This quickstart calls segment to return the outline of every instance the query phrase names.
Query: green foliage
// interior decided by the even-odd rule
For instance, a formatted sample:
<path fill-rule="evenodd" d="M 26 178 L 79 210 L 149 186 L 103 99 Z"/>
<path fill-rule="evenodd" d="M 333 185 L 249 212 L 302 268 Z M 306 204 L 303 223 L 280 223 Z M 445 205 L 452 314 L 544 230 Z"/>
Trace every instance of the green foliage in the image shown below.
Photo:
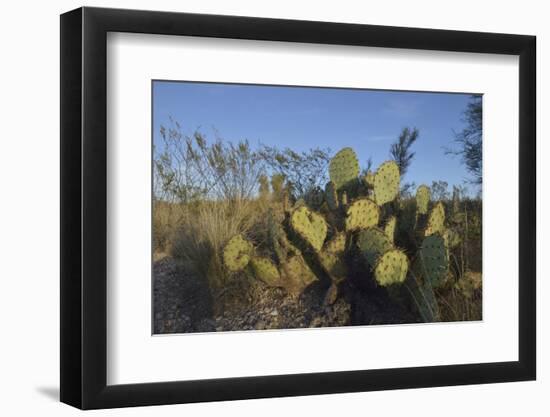
<path fill-rule="evenodd" d="M 207 137 L 198 130 L 191 135 L 185 135 L 178 123 L 172 123 L 168 128 L 161 126 L 161 141 L 154 149 L 154 160 L 153 193 L 156 199 L 170 202 L 183 203 L 194 202 L 209 198 L 214 198 L 230 200 L 241 200 L 251 198 L 256 192 L 260 176 L 264 174 L 264 162 L 260 153 L 253 151 L 248 141 L 241 141 L 234 143 L 217 138 L 213 141 L 208 141 Z"/>
<path fill-rule="evenodd" d="M 481 186 L 483 169 L 482 164 L 482 99 L 482 95 L 472 95 L 470 100 L 464 113 L 464 119 L 466 126 L 462 131 L 455 133 L 455 142 L 458 146 L 453 149 L 446 149 L 448 154 L 456 155 L 460 157 L 462 162 L 468 171 L 472 175 L 471 182 Z"/>
<path fill-rule="evenodd" d="M 395 161 L 402 176 L 404 177 L 416 153 L 410 151 L 411 147 L 418 138 L 419 132 L 417 128 L 411 129 L 407 127 L 403 129 L 397 141 L 391 145 L 390 152 L 391 157 Z"/>
<path fill-rule="evenodd" d="M 448 183 L 445 181 L 437 180 L 439 181 L 434 181 L 432 182 L 431 191 L 431 195 L 432 199 L 441 201 L 450 199 L 449 198 Z"/>
<path fill-rule="evenodd" d="M 357 178 L 359 174 L 359 165 L 357 157 L 353 149 L 351 148 L 342 148 L 331 160 L 329 166 L 330 179 L 336 186 L 337 190 L 341 189 Z"/>
<path fill-rule="evenodd" d="M 322 187 L 327 179 L 326 170 L 329 159 L 329 150 L 317 148 L 299 153 L 287 148 L 281 150 L 275 147 L 267 146 L 263 145 L 258 152 L 258 155 L 271 171 L 283 177 L 287 183 L 292 184 L 292 193 L 295 198 L 299 198 L 303 197 L 312 189 L 316 187 Z"/>

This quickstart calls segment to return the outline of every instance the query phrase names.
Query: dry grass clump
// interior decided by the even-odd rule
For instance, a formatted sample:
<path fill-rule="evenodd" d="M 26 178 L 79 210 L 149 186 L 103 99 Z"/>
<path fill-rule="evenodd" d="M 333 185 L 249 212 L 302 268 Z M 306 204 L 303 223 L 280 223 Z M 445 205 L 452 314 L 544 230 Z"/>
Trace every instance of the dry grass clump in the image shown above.
<path fill-rule="evenodd" d="M 222 251 L 224 246 L 230 238 L 238 234 L 250 235 L 253 228 L 265 214 L 257 201 L 249 200 L 241 200 L 239 201 L 208 201 L 202 202 L 192 207 L 188 207 L 188 212 L 174 234 L 170 252 L 174 258 L 183 262 L 186 268 L 197 276 L 207 281 L 210 288 L 216 290 L 222 290 L 227 284 L 228 276 L 222 265 Z"/>
<path fill-rule="evenodd" d="M 438 294 L 439 307 L 442 321 L 474 321 L 482 319 L 482 273 L 469 271 L 462 275 L 452 289 L 444 294 Z"/>

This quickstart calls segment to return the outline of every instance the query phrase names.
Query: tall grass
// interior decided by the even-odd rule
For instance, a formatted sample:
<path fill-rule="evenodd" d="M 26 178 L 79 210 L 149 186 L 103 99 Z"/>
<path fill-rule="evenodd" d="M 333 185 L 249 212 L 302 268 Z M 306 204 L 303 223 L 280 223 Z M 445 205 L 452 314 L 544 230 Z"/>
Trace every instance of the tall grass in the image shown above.
<path fill-rule="evenodd" d="M 240 233 L 246 235 L 250 234 L 251 230 L 263 215 L 263 210 L 256 200 L 238 200 L 234 201 L 205 201 L 193 206 L 188 206 L 186 215 L 172 237 L 171 255 L 185 264 L 186 269 L 197 276 L 207 281 L 210 288 L 214 290 L 222 290 L 227 284 L 228 277 L 221 262 L 223 247 L 231 237 Z"/>

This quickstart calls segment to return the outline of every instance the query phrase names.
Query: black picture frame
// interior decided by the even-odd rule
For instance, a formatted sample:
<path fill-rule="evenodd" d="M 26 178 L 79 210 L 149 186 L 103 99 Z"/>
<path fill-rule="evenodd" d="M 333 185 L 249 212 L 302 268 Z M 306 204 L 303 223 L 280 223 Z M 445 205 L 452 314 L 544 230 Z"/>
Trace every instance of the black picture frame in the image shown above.
<path fill-rule="evenodd" d="M 290 396 L 534 380 L 536 376 L 536 61 L 536 38 L 531 36 L 304 21 L 162 12 L 93 8 L 84 7 L 61 15 L 61 206 L 61 401 L 82 409 L 89 409 Z M 328 44 L 517 55 L 519 59 L 519 353 L 519 361 L 351 371 L 117 385 L 107 386 L 106 300 L 107 182 L 106 40 L 108 32 L 120 32 Z"/>

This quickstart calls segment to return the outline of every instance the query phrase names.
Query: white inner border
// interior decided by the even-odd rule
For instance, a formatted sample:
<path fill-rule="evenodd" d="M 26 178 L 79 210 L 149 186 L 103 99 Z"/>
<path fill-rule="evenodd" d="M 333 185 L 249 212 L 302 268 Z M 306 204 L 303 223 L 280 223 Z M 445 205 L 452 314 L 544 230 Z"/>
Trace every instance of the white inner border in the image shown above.
<path fill-rule="evenodd" d="M 497 55 L 300 44 L 290 43 L 111 33 L 108 37 L 108 266 L 108 384 L 135 383 L 247 376 L 506 361 L 518 361 L 518 57 Z M 151 336 L 151 79 L 162 79 L 409 90 L 483 93 L 484 153 L 484 275 L 483 322 L 353 327 L 343 328 Z"/>

